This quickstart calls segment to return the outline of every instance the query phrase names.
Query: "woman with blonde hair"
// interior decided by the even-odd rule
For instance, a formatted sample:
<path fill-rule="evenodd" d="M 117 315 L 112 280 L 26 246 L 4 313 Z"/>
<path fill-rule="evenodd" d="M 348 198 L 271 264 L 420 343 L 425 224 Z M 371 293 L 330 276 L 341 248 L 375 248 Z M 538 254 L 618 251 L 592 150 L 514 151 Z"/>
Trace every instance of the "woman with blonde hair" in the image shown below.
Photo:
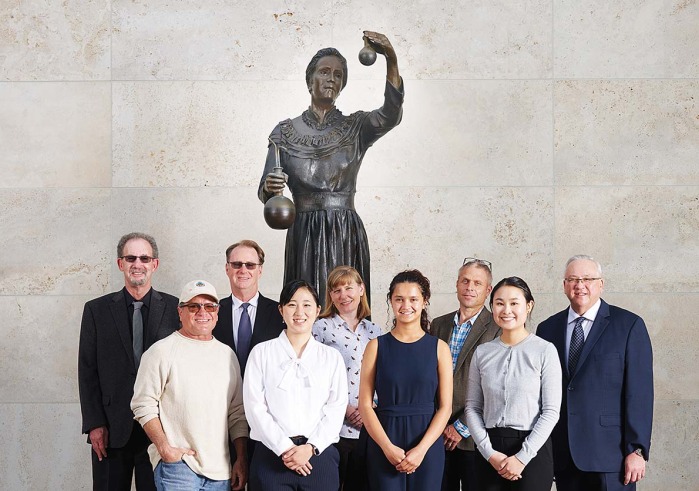
<path fill-rule="evenodd" d="M 367 319 L 371 313 L 363 281 L 358 271 L 350 266 L 339 266 L 332 270 L 328 277 L 326 292 L 325 307 L 313 327 L 313 335 L 317 341 L 337 349 L 343 357 L 347 369 L 348 401 L 339 442 L 335 444 L 340 454 L 340 481 L 343 491 L 364 490 L 365 461 L 364 457 L 365 435 L 360 439 L 360 433 L 363 423 L 358 407 L 360 371 L 364 350 L 369 341 L 379 336 L 382 332 L 381 328 Z"/>

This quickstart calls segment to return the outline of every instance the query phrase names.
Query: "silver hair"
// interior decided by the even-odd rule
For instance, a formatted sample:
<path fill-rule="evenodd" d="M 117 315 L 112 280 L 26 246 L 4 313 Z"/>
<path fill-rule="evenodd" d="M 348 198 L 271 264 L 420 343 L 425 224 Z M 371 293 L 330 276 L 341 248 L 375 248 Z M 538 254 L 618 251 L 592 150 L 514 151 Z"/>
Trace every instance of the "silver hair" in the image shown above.
<path fill-rule="evenodd" d="M 599 277 L 603 277 L 603 273 L 601 263 L 591 256 L 589 255 L 580 254 L 572 256 L 568 259 L 565 265 L 564 271 L 564 275 L 569 265 L 573 262 L 579 260 L 585 260 L 592 261 L 596 265 L 598 272 Z"/>

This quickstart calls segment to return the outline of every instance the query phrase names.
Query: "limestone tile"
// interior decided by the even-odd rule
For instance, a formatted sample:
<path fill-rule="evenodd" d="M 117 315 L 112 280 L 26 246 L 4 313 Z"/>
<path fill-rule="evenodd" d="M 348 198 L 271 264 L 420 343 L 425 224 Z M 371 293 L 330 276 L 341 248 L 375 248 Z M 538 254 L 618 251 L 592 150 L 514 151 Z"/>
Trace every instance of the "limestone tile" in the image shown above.
<path fill-rule="evenodd" d="M 432 79 L 452 79 L 475 78 L 489 79 L 512 78 L 547 78 L 551 76 L 552 57 L 552 2 L 540 0 L 530 0 L 522 2 L 444 2 L 425 0 L 409 3 L 392 0 L 384 2 L 371 2 L 364 0 L 340 0 L 333 3 L 333 40 L 337 45 L 354 47 L 346 57 L 357 61 L 357 54 L 363 45 L 361 38 L 363 30 L 373 30 L 386 34 L 396 51 L 403 75 L 409 78 Z M 362 77 L 380 77 L 377 70 L 363 70 Z"/>
<path fill-rule="evenodd" d="M 695 293 L 673 293 L 669 291 L 662 293 L 612 293 L 604 295 L 605 301 L 631 311 L 641 316 L 646 324 L 653 345 L 654 365 L 654 382 L 656 399 L 665 401 L 672 400 L 699 400 L 699 375 L 694 367 L 699 366 L 699 355 L 693 341 L 696 337 L 695 326 L 686 319 L 695 319 L 699 314 L 699 295 Z"/>
<path fill-rule="evenodd" d="M 308 107 L 309 97 L 303 81 L 288 82 L 117 82 L 113 83 L 113 177 L 115 186 L 162 187 L 257 186 L 261 177 L 267 152 L 268 136 L 279 121 L 296 116 Z"/>
<path fill-rule="evenodd" d="M 0 261 L 0 295 L 69 294 L 101 294 L 108 284 L 108 259 L 113 246 L 107 242 L 109 227 L 109 189 L 50 189 L 12 190 L 0 189 L 0 222 L 2 226 L 0 237 L 0 247 L 3 251 Z"/>
<path fill-rule="evenodd" d="M 0 326 L 0 336 L 5 340 L 0 347 L 0 365 L 4 374 L 3 383 L 0 387 L 0 403 L 52 402 L 77 402 L 77 358 L 81 318 L 84 303 L 92 297 L 79 295 L 73 296 L 0 296 L 0 307 L 7 318 Z"/>
<path fill-rule="evenodd" d="M 211 282 L 220 294 L 230 294 L 229 282 L 225 272 L 225 251 L 228 246 L 242 239 L 252 239 L 258 242 L 267 254 L 259 289 L 266 295 L 276 298 L 282 288 L 285 232 L 270 229 L 263 220 L 263 205 L 256 197 L 256 188 L 203 188 L 118 189 L 112 192 L 112 243 L 116 244 L 121 235 L 136 230 L 143 231 L 154 236 L 158 244 L 160 252 L 160 265 L 154 276 L 153 284 L 156 289 L 179 296 L 183 285 L 192 279 L 204 279 Z M 112 261 L 111 290 L 123 288 L 123 275 Z"/>
<path fill-rule="evenodd" d="M 655 401 L 654 416 L 650 461 L 647 467 L 646 477 L 638 487 L 639 491 L 671 490 L 676 491 L 696 491 L 699 479 L 699 470 L 696 465 L 696 452 L 699 447 L 699 404 L 698 400 L 684 401 Z"/>
<path fill-rule="evenodd" d="M 3 450 L 0 454 L 0 466 L 11 471 L 0 473 L 0 489 L 9 490 L 87 490 L 92 488 L 89 446 L 80 431 L 81 419 L 79 404 L 25 404 L 0 404 L 0 435 L 3 441 Z"/>
<path fill-rule="evenodd" d="M 699 186 L 666 186 L 586 187 L 557 187 L 555 202 L 555 250 L 554 273 L 561 278 L 565 261 L 574 254 L 591 254 L 602 263 L 608 283 L 606 291 L 623 292 L 699 292 L 699 265 L 696 261 L 696 252 L 699 245 Z"/>
<path fill-rule="evenodd" d="M 455 275 L 465 256 L 474 256 L 490 260 L 494 265 L 494 278 L 516 275 L 526 279 L 534 291 L 552 291 L 551 252 L 553 245 L 553 194 L 551 188 L 477 187 L 468 189 L 469 201 L 478 204 L 472 211 L 464 206 L 464 190 L 457 188 L 406 187 L 402 188 L 364 188 L 357 196 L 356 205 L 366 227 L 370 245 L 372 270 L 372 290 L 384 296 L 395 273 L 408 268 L 419 268 L 431 281 L 433 291 L 437 293 L 454 293 Z"/>
<path fill-rule="evenodd" d="M 599 0 L 558 0 L 553 3 L 554 29 L 554 73 L 557 78 L 696 78 L 699 73 L 699 45 L 695 42 L 699 35 L 699 5 L 692 1 L 653 0 L 647 1 L 625 0 L 614 2 Z"/>
<path fill-rule="evenodd" d="M 699 175 L 696 171 L 699 146 L 699 82 L 695 80 L 626 80 L 622 81 L 586 80 L 582 81 L 558 81 L 554 89 L 555 147 L 554 154 L 556 181 L 568 185 L 613 184 L 656 185 L 699 184 Z"/>
<path fill-rule="evenodd" d="M 303 3 L 275 1 L 262 3 L 249 0 L 228 1 L 218 0 L 203 2 L 188 0 L 173 3 L 166 0 L 150 0 L 139 2 L 127 0 L 112 0 L 113 12 L 112 57 L 114 66 L 113 75 L 114 80 L 276 80 L 303 80 L 303 73 L 295 70 L 296 65 L 305 67 L 316 50 L 330 43 L 331 29 L 330 5 L 324 2 Z"/>
<path fill-rule="evenodd" d="M 470 81 L 444 80 L 428 81 L 405 81 L 406 96 L 402 123 L 376 143 L 367 153 L 359 177 L 360 186 L 514 186 L 544 186 L 553 184 L 551 99 L 552 87 L 549 81 Z M 347 99 L 338 101 L 338 107 L 373 109 L 382 105 L 383 85 L 378 82 L 366 83 L 359 82 L 347 87 Z M 373 105 L 361 104 L 361 100 L 372 101 Z"/>
<path fill-rule="evenodd" d="M 5 0 L 0 12 L 0 80 L 108 80 L 110 76 L 110 0 L 48 0 L 41 2 L 29 2 L 17 0 Z"/>
<path fill-rule="evenodd" d="M 40 187 L 107 187 L 111 185 L 111 89 L 108 82 L 67 82 L 37 83 L 0 83 L 0 146 L 3 150 L 0 159 L 3 175 L 0 187 L 13 188 Z"/>

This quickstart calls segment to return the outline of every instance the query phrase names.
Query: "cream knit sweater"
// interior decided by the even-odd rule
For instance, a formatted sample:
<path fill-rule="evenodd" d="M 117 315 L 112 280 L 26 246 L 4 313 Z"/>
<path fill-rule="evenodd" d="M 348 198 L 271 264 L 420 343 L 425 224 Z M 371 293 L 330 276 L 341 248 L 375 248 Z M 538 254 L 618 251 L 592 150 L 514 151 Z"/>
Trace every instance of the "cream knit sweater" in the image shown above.
<path fill-rule="evenodd" d="M 176 332 L 156 343 L 143 354 L 134 389 L 134 394 L 131 405 L 135 418 L 142 426 L 158 416 L 171 446 L 194 449 L 196 456 L 186 455 L 183 460 L 197 474 L 216 480 L 230 479 L 230 469 L 228 440 L 249 436 L 243 407 L 242 384 L 237 358 L 231 349 L 217 340 L 203 341 L 191 339 Z M 152 443 L 148 450 L 154 468 L 162 458 Z"/>

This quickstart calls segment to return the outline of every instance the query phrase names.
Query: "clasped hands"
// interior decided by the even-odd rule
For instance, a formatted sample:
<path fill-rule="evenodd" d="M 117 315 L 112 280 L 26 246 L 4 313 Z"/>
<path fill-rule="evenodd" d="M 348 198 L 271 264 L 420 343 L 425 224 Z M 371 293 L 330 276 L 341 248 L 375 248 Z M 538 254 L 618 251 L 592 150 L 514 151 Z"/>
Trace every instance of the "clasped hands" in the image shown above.
<path fill-rule="evenodd" d="M 495 452 L 488 460 L 488 461 L 502 478 L 513 481 L 521 479 L 521 475 L 525 465 L 518 459 L 514 456 L 508 456 L 500 452 Z"/>
<path fill-rule="evenodd" d="M 313 454 L 313 450 L 310 444 L 305 444 L 301 445 L 296 445 L 282 453 L 281 457 L 284 464 L 287 468 L 303 476 L 307 476 L 311 474 L 312 466 L 309 461 Z"/>
<path fill-rule="evenodd" d="M 391 444 L 388 449 L 384 450 L 384 454 L 391 464 L 394 465 L 397 471 L 403 473 L 410 474 L 414 473 L 421 463 L 425 455 L 425 451 L 416 446 L 406 452 L 401 448 Z"/>

